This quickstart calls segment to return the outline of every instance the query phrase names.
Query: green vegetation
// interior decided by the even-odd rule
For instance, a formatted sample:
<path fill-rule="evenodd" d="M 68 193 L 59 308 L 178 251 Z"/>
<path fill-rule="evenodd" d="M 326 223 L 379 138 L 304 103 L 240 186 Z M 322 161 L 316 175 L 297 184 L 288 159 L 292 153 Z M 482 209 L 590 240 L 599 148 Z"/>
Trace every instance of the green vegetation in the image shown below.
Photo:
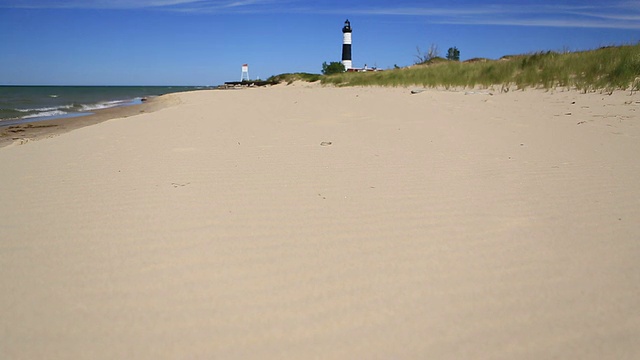
<path fill-rule="evenodd" d="M 499 60 L 474 59 L 474 61 L 460 62 L 434 57 L 425 63 L 407 68 L 387 70 L 382 72 L 340 73 L 321 77 L 322 83 L 343 86 L 407 86 L 416 85 L 428 87 L 450 87 L 500 86 L 504 89 L 515 88 L 522 89 L 530 87 L 537 88 L 551 88 L 560 87 L 573 88 L 583 91 L 629 89 L 640 91 L 640 44 L 628 46 L 621 46 L 601 48 L 596 50 L 561 54 L 552 51 L 505 57 Z"/>
<path fill-rule="evenodd" d="M 460 51 L 456 48 L 458 47 L 451 47 L 453 48 L 449 48 L 447 54 L 447 60 L 459 61 L 460 59 Z"/>
<path fill-rule="evenodd" d="M 296 81 L 313 82 L 318 81 L 322 78 L 320 74 L 303 73 L 286 73 L 284 74 L 277 75 L 269 77 L 266 81 L 277 83 L 281 83 L 286 82 L 288 85 Z"/>
<path fill-rule="evenodd" d="M 330 75 L 335 74 L 342 73 L 346 70 L 344 66 L 341 62 L 332 62 L 328 64 L 325 61 L 322 65 L 322 74 L 325 75 Z"/>

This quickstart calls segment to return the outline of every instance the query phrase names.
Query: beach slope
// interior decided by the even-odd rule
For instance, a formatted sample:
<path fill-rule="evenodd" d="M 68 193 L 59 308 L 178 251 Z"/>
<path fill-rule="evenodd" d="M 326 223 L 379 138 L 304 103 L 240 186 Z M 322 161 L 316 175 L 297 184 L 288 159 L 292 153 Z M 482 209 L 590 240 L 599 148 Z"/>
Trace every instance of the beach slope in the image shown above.
<path fill-rule="evenodd" d="M 184 359 L 391 359 L 414 358 L 455 359 L 640 358 L 640 185 L 640 96 L 619 92 L 613 94 L 528 91 L 499 94 L 486 91 L 426 91 L 415 94 L 404 88 L 334 88 L 298 84 L 271 88 L 174 94 L 178 105 L 77 129 L 56 137 L 0 148 L 0 358 Z"/>

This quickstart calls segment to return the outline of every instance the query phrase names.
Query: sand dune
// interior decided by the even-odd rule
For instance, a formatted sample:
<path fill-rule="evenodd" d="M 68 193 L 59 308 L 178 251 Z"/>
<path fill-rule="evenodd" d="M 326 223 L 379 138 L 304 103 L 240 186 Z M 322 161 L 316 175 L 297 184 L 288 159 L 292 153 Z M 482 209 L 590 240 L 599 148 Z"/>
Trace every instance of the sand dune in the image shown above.
<path fill-rule="evenodd" d="M 322 359 L 459 359 L 640 358 L 640 159 L 640 96 L 621 92 L 610 95 L 531 91 L 490 94 L 486 91 L 427 91 L 412 95 L 407 88 L 327 88 L 298 84 L 240 91 L 204 91 L 169 95 L 175 105 L 150 113 L 88 126 L 56 137 L 0 149 L 0 357 L 11 359 L 49 358 Z"/>

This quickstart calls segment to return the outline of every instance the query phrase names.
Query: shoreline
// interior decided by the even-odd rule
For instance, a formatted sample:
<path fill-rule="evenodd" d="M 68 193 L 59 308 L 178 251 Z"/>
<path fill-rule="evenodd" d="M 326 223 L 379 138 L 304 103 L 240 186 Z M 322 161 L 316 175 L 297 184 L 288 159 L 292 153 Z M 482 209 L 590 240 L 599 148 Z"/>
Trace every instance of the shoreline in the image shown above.
<path fill-rule="evenodd" d="M 109 120 L 129 117 L 144 113 L 152 113 L 165 107 L 175 105 L 177 98 L 171 96 L 178 93 L 171 93 L 163 95 L 151 97 L 146 101 L 139 104 L 120 106 L 110 108 L 94 110 L 89 114 L 63 117 L 46 120 L 41 120 L 25 122 L 17 124 L 7 125 L 0 127 L 0 148 L 6 147 L 16 144 L 21 145 L 31 141 L 35 141 L 60 135 L 80 128 L 97 124 Z"/>

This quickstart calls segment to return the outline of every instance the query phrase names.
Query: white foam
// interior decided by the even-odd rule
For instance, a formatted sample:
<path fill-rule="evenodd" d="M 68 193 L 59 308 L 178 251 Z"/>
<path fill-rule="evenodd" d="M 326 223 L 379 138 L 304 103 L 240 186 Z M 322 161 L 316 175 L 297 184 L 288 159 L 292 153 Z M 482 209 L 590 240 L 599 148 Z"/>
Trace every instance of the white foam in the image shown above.
<path fill-rule="evenodd" d="M 49 111 L 44 111 L 34 114 L 27 115 L 23 117 L 23 119 L 30 118 L 49 117 L 58 116 L 67 114 L 67 112 L 59 110 L 53 110 Z"/>
<path fill-rule="evenodd" d="M 112 101 L 94 104 L 86 105 L 82 105 L 81 107 L 81 111 L 89 111 L 103 109 L 119 106 L 129 103 L 131 101 L 125 100 L 119 100 L 117 101 Z"/>
<path fill-rule="evenodd" d="M 21 109 L 15 109 L 16 111 L 23 112 L 34 112 L 32 111 L 45 112 L 52 111 L 62 109 L 69 109 L 73 107 L 73 105 L 60 105 L 62 106 L 50 107 L 39 108 Z"/>

